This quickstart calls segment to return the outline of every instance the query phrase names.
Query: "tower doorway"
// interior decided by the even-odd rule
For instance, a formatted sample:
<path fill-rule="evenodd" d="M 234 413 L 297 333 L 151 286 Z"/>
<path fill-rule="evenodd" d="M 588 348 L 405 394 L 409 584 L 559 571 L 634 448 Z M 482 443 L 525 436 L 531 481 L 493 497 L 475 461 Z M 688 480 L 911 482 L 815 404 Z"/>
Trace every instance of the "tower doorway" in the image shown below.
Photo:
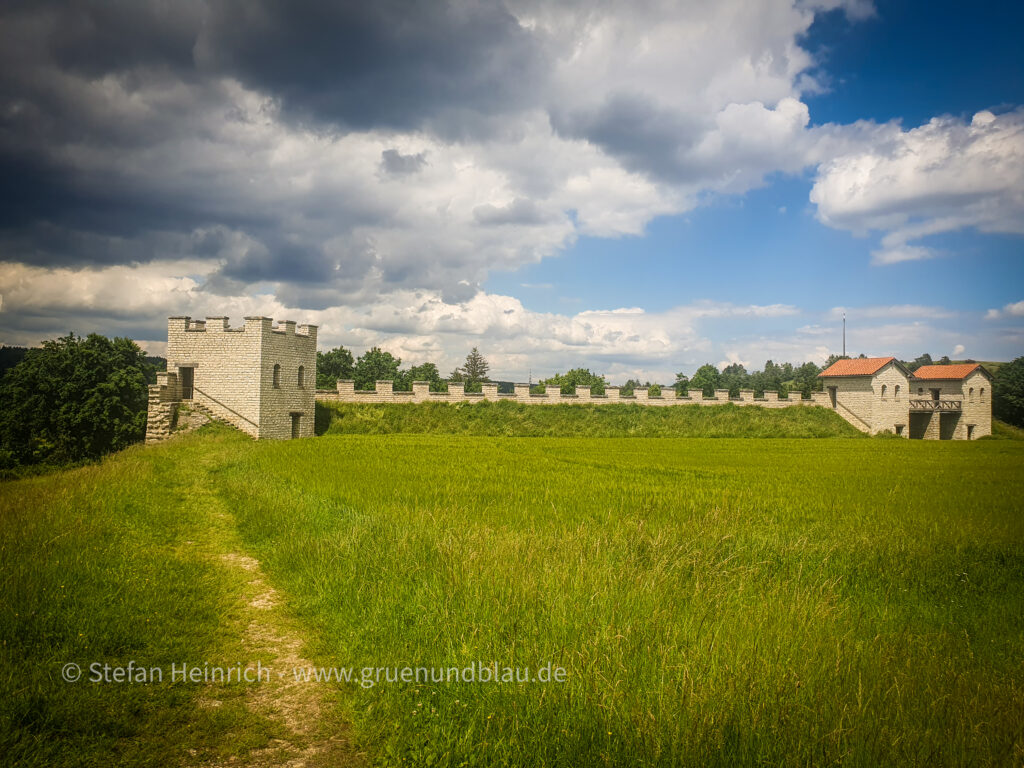
<path fill-rule="evenodd" d="M 178 371 L 182 394 L 181 396 L 183 400 L 192 400 L 194 391 L 194 367 L 180 367 Z"/>

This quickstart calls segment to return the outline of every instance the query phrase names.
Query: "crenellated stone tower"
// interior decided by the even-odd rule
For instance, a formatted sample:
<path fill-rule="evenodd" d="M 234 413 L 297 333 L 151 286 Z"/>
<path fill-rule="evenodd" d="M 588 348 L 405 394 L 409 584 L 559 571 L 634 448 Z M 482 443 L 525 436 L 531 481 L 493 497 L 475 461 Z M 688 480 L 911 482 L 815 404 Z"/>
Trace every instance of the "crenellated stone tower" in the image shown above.
<path fill-rule="evenodd" d="M 158 375 L 158 383 L 150 388 L 147 442 L 157 442 L 169 435 L 179 403 L 189 403 L 259 439 L 285 439 L 312 436 L 315 409 L 316 351 L 317 326 L 284 321 L 274 328 L 272 318 L 258 316 L 246 317 L 243 328 L 229 328 L 227 317 L 207 317 L 205 321 L 178 315 L 168 320 L 167 372 Z"/>

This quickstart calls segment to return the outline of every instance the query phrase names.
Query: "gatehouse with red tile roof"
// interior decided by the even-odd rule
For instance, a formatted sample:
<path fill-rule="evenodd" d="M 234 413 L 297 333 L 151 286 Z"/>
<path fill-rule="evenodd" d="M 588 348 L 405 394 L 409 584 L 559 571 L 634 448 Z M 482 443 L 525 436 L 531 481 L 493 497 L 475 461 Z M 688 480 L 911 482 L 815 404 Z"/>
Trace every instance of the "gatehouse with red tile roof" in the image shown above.
<path fill-rule="evenodd" d="M 924 366 L 912 372 L 892 356 L 838 360 L 820 374 L 828 398 L 825 404 L 859 429 L 870 434 L 888 431 L 907 438 L 969 440 L 991 434 L 991 375 L 978 363 Z"/>

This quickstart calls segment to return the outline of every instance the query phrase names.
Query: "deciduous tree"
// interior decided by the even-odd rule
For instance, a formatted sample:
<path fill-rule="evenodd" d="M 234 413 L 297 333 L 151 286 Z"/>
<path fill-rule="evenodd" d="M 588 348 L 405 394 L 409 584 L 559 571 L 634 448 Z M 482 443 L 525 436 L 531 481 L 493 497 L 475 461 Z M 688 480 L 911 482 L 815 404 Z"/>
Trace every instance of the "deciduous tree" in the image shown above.
<path fill-rule="evenodd" d="M 317 352 L 316 386 L 320 389 L 333 389 L 339 379 L 351 379 L 353 375 L 354 362 L 352 352 L 340 346 L 326 352 Z"/>
<path fill-rule="evenodd" d="M 993 378 L 993 414 L 995 418 L 1018 427 L 1024 428 L 1024 357 L 1019 357 L 1011 362 L 1000 366 Z"/>
<path fill-rule="evenodd" d="M 690 387 L 694 389 L 700 388 L 706 397 L 713 397 L 715 389 L 719 388 L 720 378 L 720 374 L 717 368 L 711 364 L 706 364 L 697 369 L 690 381 Z"/>
<path fill-rule="evenodd" d="M 9 370 L 0 382 L 0 462 L 9 467 L 21 464 L 47 463 L 62 464 L 97 458 L 108 452 L 119 450 L 144 438 L 148 397 L 146 380 L 151 368 L 138 346 L 128 338 L 111 339 L 94 333 L 85 338 L 71 335 L 44 342 L 41 348 L 29 349 L 21 362 Z"/>
<path fill-rule="evenodd" d="M 353 376 L 356 389 L 373 389 L 377 380 L 388 380 L 395 381 L 399 379 L 399 367 L 402 359 L 395 357 L 388 352 L 382 350 L 377 347 L 373 347 L 357 359 L 353 371 Z"/>
<path fill-rule="evenodd" d="M 570 370 L 563 374 L 557 373 L 552 377 L 539 381 L 541 385 L 558 385 L 562 394 L 573 394 L 578 386 L 591 387 L 591 395 L 604 395 L 607 382 L 604 377 L 593 374 L 589 369 L 579 368 Z"/>

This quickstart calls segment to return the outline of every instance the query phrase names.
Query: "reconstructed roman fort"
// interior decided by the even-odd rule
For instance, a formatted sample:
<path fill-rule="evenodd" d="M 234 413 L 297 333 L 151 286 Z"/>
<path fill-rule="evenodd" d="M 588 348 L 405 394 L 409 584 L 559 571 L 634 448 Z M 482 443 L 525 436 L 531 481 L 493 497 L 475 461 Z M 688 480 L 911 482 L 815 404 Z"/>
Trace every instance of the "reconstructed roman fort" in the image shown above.
<path fill-rule="evenodd" d="M 562 394 L 558 386 L 548 386 L 543 394 L 532 394 L 528 384 L 516 384 L 512 393 L 499 393 L 497 383 L 483 383 L 481 393 L 466 393 L 461 383 L 448 383 L 448 392 L 430 392 L 428 382 L 413 382 L 411 392 L 393 392 L 393 381 L 378 381 L 373 391 L 355 391 L 353 381 L 338 381 L 335 390 L 315 390 L 317 327 L 284 320 L 275 327 L 269 317 L 247 317 L 242 328 L 230 328 L 226 317 L 208 317 L 203 321 L 184 316 L 168 318 L 167 372 L 158 374 L 157 384 L 150 387 L 147 442 L 160 442 L 171 434 L 179 407 L 186 403 L 240 429 L 256 439 L 285 439 L 312 436 L 316 400 L 361 403 L 399 403 L 508 401 L 533 405 L 633 403 L 646 406 L 705 406 L 727 404 L 773 408 L 794 407 L 821 407 L 833 410 L 858 429 L 869 434 L 888 432 L 907 438 L 971 440 L 991 433 L 991 375 L 979 364 L 925 366 L 912 373 L 893 357 L 839 360 L 820 374 L 824 389 L 804 400 L 798 392 L 783 398 L 770 390 L 755 398 L 753 390 L 740 390 L 738 398 L 730 398 L 728 390 L 716 390 L 713 398 L 698 389 L 681 396 L 668 387 L 657 397 L 640 388 L 631 396 L 621 396 L 619 387 L 607 387 L 603 395 L 592 394 L 589 388 L 577 386 L 575 394 Z"/>
<path fill-rule="evenodd" d="M 179 406 L 184 402 L 236 427 L 257 439 L 285 439 L 312 436 L 315 407 L 316 347 L 317 327 L 283 320 L 275 329 L 272 319 L 264 317 L 246 317 L 244 327 L 230 328 L 226 317 L 208 317 L 203 321 L 182 316 L 168 318 L 167 372 L 158 374 L 157 383 L 149 388 L 149 412 L 146 441 L 151 443 L 164 439 L 170 434 Z"/>

